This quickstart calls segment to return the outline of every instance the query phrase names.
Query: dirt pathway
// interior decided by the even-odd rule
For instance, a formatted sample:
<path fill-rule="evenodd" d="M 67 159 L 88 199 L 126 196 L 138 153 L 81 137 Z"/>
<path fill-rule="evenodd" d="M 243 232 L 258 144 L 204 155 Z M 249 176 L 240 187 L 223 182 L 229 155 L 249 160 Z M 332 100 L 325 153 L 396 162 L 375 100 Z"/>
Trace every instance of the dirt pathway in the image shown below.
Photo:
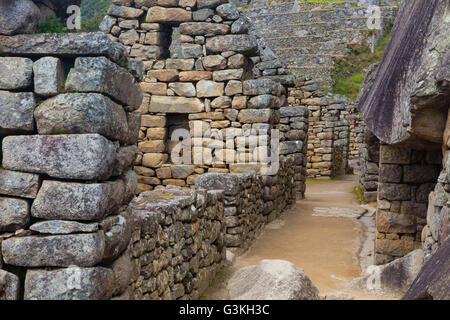
<path fill-rule="evenodd" d="M 308 182 L 306 200 L 300 200 L 280 218 L 268 225 L 265 231 L 250 249 L 243 255 L 238 257 L 233 267 L 226 268 L 218 277 L 213 285 L 203 297 L 207 299 L 227 299 L 226 283 L 233 271 L 245 266 L 258 264 L 262 259 L 277 259 L 288 260 L 304 270 L 318 288 L 322 296 L 332 293 L 344 292 L 357 299 L 394 299 L 394 297 L 373 296 L 345 288 L 351 280 L 360 276 L 361 272 L 360 262 L 370 261 L 370 250 L 362 250 L 365 259 L 358 258 L 368 229 L 362 222 L 354 217 L 341 217 L 344 215 L 361 212 L 361 208 L 356 201 L 352 190 L 357 184 L 357 176 L 345 176 L 338 180 L 317 180 Z"/>

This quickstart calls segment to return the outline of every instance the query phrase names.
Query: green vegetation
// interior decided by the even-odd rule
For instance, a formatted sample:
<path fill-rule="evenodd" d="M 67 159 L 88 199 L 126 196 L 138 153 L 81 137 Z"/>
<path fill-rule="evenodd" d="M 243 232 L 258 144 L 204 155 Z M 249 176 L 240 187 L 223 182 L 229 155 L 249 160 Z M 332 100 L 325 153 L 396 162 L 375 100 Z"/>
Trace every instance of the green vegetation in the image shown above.
<path fill-rule="evenodd" d="M 344 95 L 352 100 L 356 99 L 365 76 L 364 69 L 372 64 L 381 60 L 390 36 L 392 25 L 390 25 L 383 37 L 379 40 L 377 45 L 376 45 L 373 54 L 370 47 L 363 45 L 355 45 L 351 46 L 350 53 L 346 56 L 336 61 L 336 65 L 334 73 L 335 83 L 332 93 Z"/>
<path fill-rule="evenodd" d="M 85 32 L 94 32 L 98 31 L 99 25 L 103 19 L 112 1 L 113 0 L 84 0 L 81 4 L 82 30 L 80 31 Z"/>
<path fill-rule="evenodd" d="M 359 186 L 355 186 L 352 191 L 355 195 L 357 201 L 361 204 L 365 203 L 365 199 L 361 188 Z"/>
<path fill-rule="evenodd" d="M 55 16 L 51 16 L 46 19 L 45 22 L 38 24 L 35 33 L 64 33 L 68 31 L 68 28 L 63 26 L 62 22 L 60 17 Z"/>

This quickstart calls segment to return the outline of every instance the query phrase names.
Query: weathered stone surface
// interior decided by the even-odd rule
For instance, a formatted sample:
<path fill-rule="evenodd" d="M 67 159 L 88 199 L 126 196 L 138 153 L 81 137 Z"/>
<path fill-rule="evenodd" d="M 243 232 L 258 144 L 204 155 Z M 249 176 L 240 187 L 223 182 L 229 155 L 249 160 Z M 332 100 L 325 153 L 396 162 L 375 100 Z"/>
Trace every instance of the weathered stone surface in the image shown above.
<path fill-rule="evenodd" d="M 208 18 L 212 18 L 214 15 L 214 10 L 208 8 L 204 8 L 193 12 L 193 20 L 196 21 L 204 21 L 208 19 Z"/>
<path fill-rule="evenodd" d="M 14 1 L 2 1 L 0 4 L 0 12 L 3 12 L 0 16 L 0 34 L 9 35 L 19 34 L 24 33 L 34 33 L 36 27 L 39 21 L 40 11 L 38 7 L 32 1 L 28 0 L 16 0 Z"/>
<path fill-rule="evenodd" d="M 220 55 L 210 55 L 203 58 L 202 61 L 203 66 L 205 69 L 210 71 L 219 70 L 225 69 L 227 65 L 227 59 L 223 57 Z"/>
<path fill-rule="evenodd" d="M 180 48 L 182 58 L 198 58 L 202 56 L 203 54 L 203 49 L 202 45 L 189 43 L 182 43 L 181 46 L 181 50 Z"/>
<path fill-rule="evenodd" d="M 114 165 L 113 176 L 118 176 L 122 174 L 127 169 L 132 166 L 136 158 L 136 156 L 138 152 L 138 147 L 134 145 L 129 145 L 131 146 L 120 147 L 117 152 L 115 161 Z"/>
<path fill-rule="evenodd" d="M 319 300 L 319 292 L 304 271 L 287 261 L 279 260 L 262 260 L 258 265 L 245 267 L 235 272 L 228 284 L 228 288 L 231 300 Z"/>
<path fill-rule="evenodd" d="M 219 52 L 232 51 L 249 55 L 256 53 L 258 46 L 256 40 L 253 36 L 249 35 L 239 34 L 235 34 L 231 35 L 225 35 L 209 38 L 206 42 L 206 47 L 208 51 L 213 52 Z"/>
<path fill-rule="evenodd" d="M 168 160 L 168 156 L 167 154 L 157 153 L 147 153 L 143 155 L 142 164 L 147 167 L 152 168 L 154 168 L 162 166 Z"/>
<path fill-rule="evenodd" d="M 125 63 L 127 60 L 127 53 L 126 49 L 123 45 L 113 42 L 105 33 L 49 33 L 47 34 L 19 35 L 10 37 L 4 36 L 0 36 L 0 54 L 10 54 L 25 55 L 42 56 L 59 55 L 68 57 L 91 56 L 97 56 L 102 55 L 107 57 L 117 63 Z"/>
<path fill-rule="evenodd" d="M 149 115 L 143 115 L 142 118 L 142 125 L 143 127 L 158 128 L 165 127 L 167 123 L 167 119 L 165 116 Z"/>
<path fill-rule="evenodd" d="M 123 198 L 124 190 L 123 182 L 119 180 L 118 181 L 101 183 L 87 184 L 52 181 L 44 181 L 36 199 L 33 203 L 31 211 L 33 217 L 47 219 L 94 221 L 98 221 L 107 215 L 111 214 L 120 207 Z"/>
<path fill-rule="evenodd" d="M 384 200 L 382 199 L 393 201 L 397 201 L 402 200 L 406 201 L 411 199 L 411 189 L 409 185 L 403 184 L 380 183 L 379 186 L 379 199 Z"/>
<path fill-rule="evenodd" d="M 142 152 L 149 153 L 153 153 L 164 152 L 166 148 L 165 141 L 163 140 L 152 140 L 148 141 L 144 141 L 139 143 L 138 146 L 140 151 Z"/>
<path fill-rule="evenodd" d="M 172 69 L 188 71 L 193 69 L 194 67 L 194 59 L 167 59 L 166 62 L 166 68 L 168 69 Z"/>
<path fill-rule="evenodd" d="M 208 71 L 185 71 L 179 73 L 179 77 L 180 81 L 185 81 L 183 82 L 191 81 L 208 80 L 212 78 L 212 72 Z"/>
<path fill-rule="evenodd" d="M 450 281 L 449 277 L 450 271 L 450 238 L 446 238 L 448 239 L 441 245 L 430 259 L 425 263 L 411 286 L 401 300 L 450 300 L 450 293 L 449 289 L 450 285 Z"/>
<path fill-rule="evenodd" d="M 59 58 L 51 57 L 45 57 L 36 61 L 33 66 L 34 78 L 34 90 L 38 95 L 43 96 L 53 96 L 58 94 L 63 90 L 64 72 L 63 64 Z"/>
<path fill-rule="evenodd" d="M 238 118 L 240 122 L 247 123 L 265 123 L 270 122 L 270 120 L 272 116 L 272 110 L 270 109 L 244 109 L 239 112 Z"/>
<path fill-rule="evenodd" d="M 40 180 L 38 175 L 13 171 L 8 170 L 0 169 L 0 194 L 19 197 L 32 199 L 36 197 L 39 188 L 39 184 Z"/>
<path fill-rule="evenodd" d="M 99 179 L 106 179 L 111 175 L 116 154 L 116 148 L 112 142 L 97 134 L 84 134 L 82 135 L 35 136 L 9 136 L 3 139 L 2 149 L 3 157 L 3 167 L 10 170 L 47 174 L 52 177 L 59 178 L 88 180 Z"/>
<path fill-rule="evenodd" d="M 303 144 L 303 142 L 301 141 L 283 141 L 285 142 L 280 142 L 279 149 L 280 154 L 285 155 L 285 154 L 300 153 L 302 152 Z"/>
<path fill-rule="evenodd" d="M 417 226 L 416 217 L 412 215 L 404 214 L 382 211 L 377 211 L 377 219 L 376 223 L 378 232 L 389 233 L 415 233 L 417 230 Z"/>
<path fill-rule="evenodd" d="M 125 69 L 116 65 L 104 57 L 83 57 L 76 59 L 75 67 L 71 69 L 66 82 L 66 90 L 80 92 L 96 92 L 105 94 L 125 105 L 133 107 L 133 111 L 141 105 L 143 99 L 143 95 L 139 85 L 131 74 Z"/>
<path fill-rule="evenodd" d="M 119 41 L 123 44 L 127 46 L 133 45 L 139 41 L 139 35 L 136 30 L 132 29 L 121 33 L 119 37 Z"/>
<path fill-rule="evenodd" d="M 101 227 L 105 234 L 105 248 L 103 256 L 103 260 L 107 262 L 111 262 L 121 254 L 127 247 L 129 243 L 131 238 L 132 228 L 132 219 L 129 211 L 124 211 L 120 215 L 108 217 L 100 223 Z"/>
<path fill-rule="evenodd" d="M 215 97 L 222 96 L 224 91 L 224 83 L 212 81 L 204 80 L 202 80 L 198 82 L 196 87 L 197 91 L 197 96 L 200 97 Z"/>
<path fill-rule="evenodd" d="M 50 271 L 44 270 L 28 270 L 25 279 L 25 287 L 24 300 L 107 300 L 111 298 L 113 291 L 113 286 L 114 276 L 112 270 L 103 267 L 85 268 L 73 267 L 69 268 Z"/>
<path fill-rule="evenodd" d="M 25 200 L 4 197 L 0 197 L 0 232 L 7 232 L 5 231 L 13 232 L 19 229 L 24 228 L 28 225 L 30 219 L 29 210 L 29 203 Z"/>
<path fill-rule="evenodd" d="M 113 16 L 130 19 L 137 18 L 141 16 L 144 12 L 143 10 L 130 7 L 126 6 L 115 5 L 111 5 L 108 11 L 108 15 Z"/>
<path fill-rule="evenodd" d="M 169 84 L 169 88 L 173 90 L 178 96 L 191 97 L 195 97 L 196 95 L 196 91 L 195 86 L 191 83 L 186 83 L 178 82 L 176 83 L 171 83 Z"/>
<path fill-rule="evenodd" d="M 24 89 L 30 87 L 32 83 L 33 69 L 33 61 L 27 58 L 7 57 L 0 57 L 0 90 L 13 90 Z"/>
<path fill-rule="evenodd" d="M 20 283 L 19 277 L 9 272 L 0 269 L 0 301 L 5 300 L 17 300 L 19 299 L 19 295 Z"/>
<path fill-rule="evenodd" d="M 7 133 L 19 131 L 30 131 L 34 130 L 34 125 L 33 114 L 36 103 L 33 93 L 19 93 L 4 91 L 0 91 L 0 133 Z"/>
<path fill-rule="evenodd" d="M 190 21 L 192 18 L 192 12 L 179 8 L 163 8 L 165 7 L 154 6 L 149 9 L 147 15 L 146 22 L 150 22 L 173 23 L 177 23 Z"/>
<path fill-rule="evenodd" d="M 195 98 L 176 97 L 162 96 L 152 96 L 149 109 L 150 112 L 169 113 L 193 113 L 200 112 L 204 111 L 204 105 L 199 99 Z"/>
<path fill-rule="evenodd" d="M 191 165 L 175 165 L 171 167 L 172 173 L 173 178 L 178 179 L 184 179 L 194 173 L 195 167 Z"/>
<path fill-rule="evenodd" d="M 271 95 L 260 95 L 250 99 L 248 102 L 248 107 L 251 108 L 257 109 L 268 108 L 276 108 L 280 107 L 280 101 L 278 97 Z"/>
<path fill-rule="evenodd" d="M 69 94 L 62 94 L 47 100 L 38 106 L 34 112 L 39 134 L 41 135 L 62 133 L 66 134 L 99 133 L 111 140 L 118 140 L 123 143 L 127 141 L 129 131 L 126 114 L 123 108 L 102 94 L 75 93 Z"/>
<path fill-rule="evenodd" d="M 228 25 L 215 23 L 201 22 L 189 22 L 180 24 L 180 33 L 188 35 L 224 35 L 228 33 L 230 28 Z"/>
<path fill-rule="evenodd" d="M 239 18 L 239 12 L 235 5 L 231 3 L 227 3 L 221 5 L 216 8 L 217 13 L 223 18 L 227 20 L 235 20 Z"/>
<path fill-rule="evenodd" d="M 269 94 L 273 95 L 278 96 L 281 94 L 281 86 L 280 84 L 269 79 L 256 79 L 254 80 L 248 80 L 244 81 L 243 85 L 244 95 L 260 95 Z"/>
<path fill-rule="evenodd" d="M 213 74 L 213 80 L 216 81 L 221 81 L 236 80 L 240 80 L 242 79 L 244 74 L 244 70 L 242 69 L 227 69 L 229 70 L 224 70 L 214 71 Z"/>
<path fill-rule="evenodd" d="M 132 270 L 131 257 L 130 250 L 127 250 L 115 261 L 112 263 L 111 268 L 114 274 L 114 286 L 112 292 L 113 296 L 119 295 L 126 291 L 130 283 L 131 274 Z"/>
<path fill-rule="evenodd" d="M 8 264 L 17 266 L 28 267 L 67 267 L 72 265 L 83 266 L 94 266 L 101 262 L 105 247 L 105 237 L 103 231 L 96 232 L 98 233 L 82 234 L 62 235 L 39 237 L 35 236 L 19 237 L 10 238 L 2 242 L 2 253 L 4 261 Z"/>
<path fill-rule="evenodd" d="M 222 0 L 197 0 L 197 5 L 199 9 L 206 8 L 215 8 L 219 5 L 220 5 Z"/>
<path fill-rule="evenodd" d="M 350 287 L 361 289 L 369 293 L 380 293 L 397 295 L 406 292 L 416 277 L 422 267 L 423 257 L 423 251 L 419 249 L 411 252 L 405 256 L 387 264 L 382 266 L 372 266 L 367 269 L 362 277 L 354 279 L 351 283 Z"/>
<path fill-rule="evenodd" d="M 366 125 L 373 132 L 383 141 L 390 144 L 394 144 L 408 141 L 418 148 L 430 147 L 429 143 L 441 144 L 443 131 L 448 107 L 448 88 L 443 88 L 443 78 L 439 77 L 440 70 L 445 70 L 448 61 L 444 58 L 450 47 L 450 40 L 448 30 L 450 26 L 447 16 L 449 5 L 448 1 L 443 0 L 403 1 L 384 56 L 373 78 L 373 84 L 362 93 L 359 104 L 359 108 L 363 113 Z"/>
<path fill-rule="evenodd" d="M 30 230 L 37 232 L 41 234 L 61 235 L 65 234 L 82 233 L 90 233 L 95 232 L 99 230 L 99 225 L 96 223 L 86 224 L 73 221 L 52 220 L 50 221 L 45 221 L 36 223 L 30 226 Z"/>
<path fill-rule="evenodd" d="M 130 56 L 134 57 L 148 60 L 157 59 L 161 58 L 161 57 L 163 53 L 162 47 L 157 45 L 149 45 L 137 44 L 137 43 L 133 45 L 131 49 Z"/>
<path fill-rule="evenodd" d="M 102 21 L 99 26 L 99 30 L 104 33 L 106 34 L 110 33 L 112 27 L 116 24 L 117 20 L 117 19 L 108 15 L 106 15 Z"/>

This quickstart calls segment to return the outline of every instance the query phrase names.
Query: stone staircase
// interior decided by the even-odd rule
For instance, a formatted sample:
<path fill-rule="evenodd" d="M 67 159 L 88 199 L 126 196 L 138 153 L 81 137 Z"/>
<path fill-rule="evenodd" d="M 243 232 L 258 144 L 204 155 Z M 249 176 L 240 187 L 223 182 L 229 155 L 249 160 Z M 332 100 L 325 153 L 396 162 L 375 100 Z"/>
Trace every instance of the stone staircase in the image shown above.
<path fill-rule="evenodd" d="M 382 30 L 369 30 L 367 23 L 367 8 L 359 5 L 361 1 L 335 1 L 331 2 L 290 0 L 286 1 L 255 0 L 245 3 L 240 0 L 233 1 L 252 22 L 252 29 L 260 34 L 267 44 L 294 75 L 302 75 L 317 80 L 327 92 L 333 85 L 332 75 L 336 59 L 348 53 L 350 44 L 370 44 L 383 35 L 385 27 L 394 19 L 398 9 L 398 0 L 371 0 L 370 3 L 379 5 L 381 10 Z"/>

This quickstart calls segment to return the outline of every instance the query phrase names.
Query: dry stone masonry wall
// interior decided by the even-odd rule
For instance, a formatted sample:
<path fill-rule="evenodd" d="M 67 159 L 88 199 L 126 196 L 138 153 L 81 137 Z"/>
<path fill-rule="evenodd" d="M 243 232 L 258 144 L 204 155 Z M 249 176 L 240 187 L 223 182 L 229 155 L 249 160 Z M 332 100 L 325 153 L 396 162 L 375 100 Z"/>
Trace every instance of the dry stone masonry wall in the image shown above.
<path fill-rule="evenodd" d="M 137 153 L 137 144 L 141 115 L 132 112 L 141 106 L 142 94 L 138 81 L 126 70 L 131 68 L 125 48 L 113 42 L 104 34 L 74 34 L 53 34 L 0 36 L 0 132 L 1 142 L 0 197 L 1 288 L 0 297 L 5 299 L 108 299 L 126 290 L 127 274 L 121 272 L 122 253 L 126 251 L 131 235 L 130 211 L 127 206 L 134 196 L 137 185 L 136 175 L 131 168 Z"/>

